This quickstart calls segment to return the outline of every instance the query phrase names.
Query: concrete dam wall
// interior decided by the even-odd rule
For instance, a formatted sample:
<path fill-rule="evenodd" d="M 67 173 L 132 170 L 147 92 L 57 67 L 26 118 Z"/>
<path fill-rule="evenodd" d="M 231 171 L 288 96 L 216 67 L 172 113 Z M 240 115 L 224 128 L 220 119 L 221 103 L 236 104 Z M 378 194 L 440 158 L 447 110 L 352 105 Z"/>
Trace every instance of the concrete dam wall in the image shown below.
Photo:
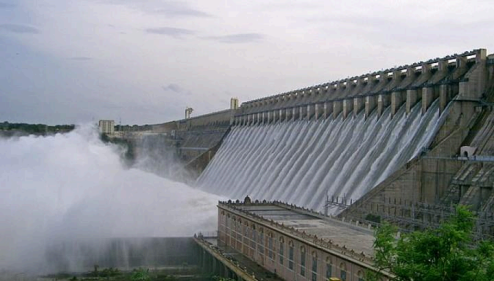
<path fill-rule="evenodd" d="M 392 118 L 389 108 L 379 119 L 376 111 L 366 119 L 365 114 L 361 113 L 355 117 L 344 119 L 341 115 L 337 118 L 312 121 L 298 121 L 235 127 L 224 141 L 220 149 L 198 180 L 198 185 L 205 188 L 214 187 L 209 191 L 235 198 L 240 198 L 248 195 L 258 199 L 279 200 L 321 210 L 326 202 L 327 196 L 345 198 L 349 201 L 356 200 L 425 148 L 437 129 L 439 122 L 439 108 L 437 102 L 422 116 L 420 106 L 415 106 L 409 115 L 403 106 Z"/>
<path fill-rule="evenodd" d="M 247 195 L 260 200 L 279 200 L 323 211 L 328 199 L 348 204 L 357 200 L 390 177 L 411 160 L 428 154 L 442 139 L 446 139 L 452 132 L 446 129 L 454 125 L 454 119 L 469 120 L 475 115 L 475 108 L 484 95 L 487 83 L 486 50 L 480 49 L 472 51 L 323 84 L 244 103 L 233 118 L 233 126 L 215 156 L 197 180 L 197 186 L 210 192 L 233 198 L 242 198 Z M 461 135 L 448 145 L 442 144 L 440 151 L 450 156 L 459 152 L 459 145 L 467 135 Z M 332 214 L 341 211 L 337 204 L 332 204 Z"/>

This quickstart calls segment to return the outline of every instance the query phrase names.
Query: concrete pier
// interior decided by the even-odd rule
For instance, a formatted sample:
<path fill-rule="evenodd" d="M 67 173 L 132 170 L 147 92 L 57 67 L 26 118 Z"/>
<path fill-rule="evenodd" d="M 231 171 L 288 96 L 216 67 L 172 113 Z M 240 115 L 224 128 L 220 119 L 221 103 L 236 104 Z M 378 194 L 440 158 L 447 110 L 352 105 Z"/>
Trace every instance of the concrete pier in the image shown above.
<path fill-rule="evenodd" d="M 364 102 L 364 98 L 362 97 L 355 97 L 353 100 L 353 108 L 354 116 L 358 115 L 362 110 L 364 107 L 365 106 Z"/>
<path fill-rule="evenodd" d="M 347 117 L 353 109 L 353 99 L 346 99 L 344 100 L 343 101 L 343 118 L 347 118 Z"/>
<path fill-rule="evenodd" d="M 300 120 L 304 120 L 307 116 L 307 106 L 300 106 L 299 109 L 299 118 Z"/>
<path fill-rule="evenodd" d="M 410 113 L 412 108 L 415 106 L 418 101 L 419 95 L 419 90 L 417 89 L 411 89 L 406 91 L 406 111 L 408 115 Z"/>
<path fill-rule="evenodd" d="M 365 117 L 368 118 L 372 112 L 376 107 L 377 103 L 377 97 L 375 96 L 366 96 L 365 99 Z"/>
<path fill-rule="evenodd" d="M 307 105 L 307 120 L 309 120 L 315 115 L 316 107 L 315 109 L 316 105 L 317 104 L 311 104 Z"/>
<path fill-rule="evenodd" d="M 325 102 L 324 105 L 324 109 L 323 107 L 324 113 L 324 118 L 326 119 L 330 116 L 332 115 L 333 109 L 333 102 Z"/>
<path fill-rule="evenodd" d="M 422 113 L 425 113 L 432 103 L 435 98 L 434 92 L 435 92 L 433 87 L 424 87 L 422 90 Z"/>
<path fill-rule="evenodd" d="M 391 115 L 393 116 L 397 113 L 398 109 L 402 106 L 405 101 L 405 94 L 404 92 L 396 91 L 391 93 Z"/>
<path fill-rule="evenodd" d="M 377 106 L 378 116 L 381 116 L 386 108 L 390 103 L 390 99 L 389 95 L 381 94 L 379 94 L 377 100 Z"/>
<path fill-rule="evenodd" d="M 320 110 L 321 106 L 321 104 L 315 104 L 314 107 L 314 116 L 315 120 L 318 120 L 321 114 Z"/>
<path fill-rule="evenodd" d="M 341 100 L 336 100 L 334 101 L 333 102 L 333 111 L 332 113 L 333 119 L 336 119 L 338 115 L 342 112 L 343 108 L 343 101 Z"/>

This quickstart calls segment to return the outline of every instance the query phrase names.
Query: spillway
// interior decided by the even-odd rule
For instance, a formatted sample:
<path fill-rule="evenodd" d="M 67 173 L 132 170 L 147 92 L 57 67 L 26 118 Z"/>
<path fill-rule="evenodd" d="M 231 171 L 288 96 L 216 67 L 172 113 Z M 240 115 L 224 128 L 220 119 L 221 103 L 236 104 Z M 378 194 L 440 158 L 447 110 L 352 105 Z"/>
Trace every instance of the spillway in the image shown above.
<path fill-rule="evenodd" d="M 439 127 L 440 112 L 437 100 L 426 112 L 422 114 L 420 102 L 408 114 L 404 105 L 393 116 L 389 107 L 379 117 L 376 110 L 366 118 L 364 112 L 344 118 L 341 114 L 335 118 L 289 121 L 266 124 L 235 126 L 224 140 L 218 152 L 196 182 L 197 186 L 207 191 L 231 198 L 242 198 L 249 194 L 253 199 L 278 200 L 318 210 L 323 210 L 328 196 L 344 198 L 349 201 L 358 199 L 427 147 Z M 334 209 L 329 212 L 336 213 L 338 209 Z"/>

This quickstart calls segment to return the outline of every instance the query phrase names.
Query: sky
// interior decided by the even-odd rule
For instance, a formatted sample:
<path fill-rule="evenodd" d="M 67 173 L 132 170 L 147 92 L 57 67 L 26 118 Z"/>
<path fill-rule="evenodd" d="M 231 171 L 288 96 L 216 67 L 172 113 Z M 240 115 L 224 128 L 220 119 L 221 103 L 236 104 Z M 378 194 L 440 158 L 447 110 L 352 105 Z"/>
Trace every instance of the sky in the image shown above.
<path fill-rule="evenodd" d="M 245 1 L 211 0 L 170 1 L 164 0 L 0 0 L 0 121 L 57 124 L 80 123 L 110 118 L 121 124 L 156 124 L 183 118 L 186 105 L 194 109 L 193 116 L 228 109 L 230 97 L 237 97 L 241 102 L 370 72 L 479 48 L 487 48 L 488 53 L 494 52 L 494 4 L 489 0 L 460 1 L 456 0 L 415 1 L 393 0 L 370 1 L 254 0 Z"/>

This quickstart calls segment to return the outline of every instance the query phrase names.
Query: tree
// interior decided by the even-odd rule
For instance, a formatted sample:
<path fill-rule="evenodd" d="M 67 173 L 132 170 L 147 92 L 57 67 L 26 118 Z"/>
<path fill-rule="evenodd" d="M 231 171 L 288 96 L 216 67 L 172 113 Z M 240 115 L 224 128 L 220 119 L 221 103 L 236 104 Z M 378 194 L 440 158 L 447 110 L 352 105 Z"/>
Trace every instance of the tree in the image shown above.
<path fill-rule="evenodd" d="M 494 275 L 494 245 L 492 241 L 482 241 L 477 243 L 473 240 L 474 218 L 473 214 L 464 206 L 459 206 L 453 216 L 446 222 L 436 229 L 428 229 L 424 231 L 416 231 L 402 236 L 396 240 L 396 228 L 385 222 L 376 232 L 376 239 L 374 243 L 375 255 L 375 265 L 380 272 L 387 271 L 396 275 L 395 281 L 404 281 L 418 280 L 425 281 L 458 281 L 469 280 L 483 281 L 491 280 Z M 368 272 L 368 280 L 378 280 L 379 273 Z"/>

